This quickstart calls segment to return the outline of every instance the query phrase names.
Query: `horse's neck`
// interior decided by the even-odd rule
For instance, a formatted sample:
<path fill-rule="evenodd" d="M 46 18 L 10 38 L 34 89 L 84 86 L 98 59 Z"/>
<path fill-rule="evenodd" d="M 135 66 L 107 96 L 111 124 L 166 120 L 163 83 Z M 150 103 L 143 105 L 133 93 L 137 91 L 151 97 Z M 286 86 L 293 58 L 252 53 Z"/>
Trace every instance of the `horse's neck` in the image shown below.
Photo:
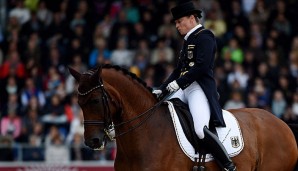
<path fill-rule="evenodd" d="M 116 73 L 120 71 L 114 71 L 112 72 L 103 72 L 103 79 L 114 88 L 121 97 L 121 102 L 122 112 L 120 118 L 116 123 L 114 119 L 115 125 L 137 118 L 133 121 L 125 124 L 116 129 L 116 134 L 120 134 L 129 131 L 126 134 L 117 138 L 117 148 L 121 154 L 130 155 L 136 155 L 142 153 L 146 153 L 145 149 L 150 150 L 152 144 L 159 146 L 158 144 L 162 141 L 164 134 L 169 134 L 173 131 L 170 127 L 171 123 L 168 115 L 165 114 L 165 107 L 155 109 L 143 115 L 142 115 L 146 111 L 155 105 L 157 101 L 148 89 L 136 80 L 132 79 L 128 76 L 121 73 Z M 139 127 L 138 124 L 142 124 Z M 130 131 L 128 130 L 133 129 Z M 143 116 L 139 117 L 141 115 Z"/>
<path fill-rule="evenodd" d="M 124 119 L 128 119 L 134 117 L 139 114 L 144 112 L 146 110 L 153 106 L 156 102 L 156 100 L 149 90 L 143 85 L 136 80 L 127 75 L 123 74 L 121 71 L 117 71 L 112 69 L 107 69 L 105 70 L 104 70 L 102 75 L 104 80 L 105 81 L 112 86 L 115 91 L 117 91 L 117 93 L 119 97 L 118 102 L 120 103 L 122 110 L 122 114 L 124 114 L 126 118 Z"/>

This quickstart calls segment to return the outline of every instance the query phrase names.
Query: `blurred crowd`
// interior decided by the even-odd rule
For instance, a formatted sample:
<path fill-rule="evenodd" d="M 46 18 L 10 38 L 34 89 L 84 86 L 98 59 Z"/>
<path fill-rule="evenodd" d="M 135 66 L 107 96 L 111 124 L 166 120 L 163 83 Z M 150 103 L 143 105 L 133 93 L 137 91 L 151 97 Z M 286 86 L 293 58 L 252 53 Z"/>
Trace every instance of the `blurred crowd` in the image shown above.
<path fill-rule="evenodd" d="M 0 107 L 1 133 L 0 144 L 10 143 L 27 144 L 34 147 L 45 146 L 50 148 L 44 152 L 49 155 L 35 154 L 44 158 L 31 157 L 31 152 L 22 152 L 31 160 L 60 160 L 54 154 L 61 155 L 50 147 L 60 144 L 71 146 L 70 160 L 108 159 L 113 161 L 115 154 L 114 144 L 110 145 L 110 151 L 104 155 L 96 155 L 84 147 L 83 138 L 82 111 L 78 105 L 76 92 L 77 84 L 72 76 L 70 76 L 67 67 L 71 67 L 82 72 L 101 64 L 110 64 L 119 65 L 134 73 L 145 81 L 147 85 L 156 88 L 165 80 L 176 64 L 182 40 L 171 20 L 170 9 L 178 3 L 173 0 L 99 0 L 11 0 L 6 2 L 6 23 L 0 27 Z M 218 46 L 214 72 L 220 96 L 220 103 L 224 109 L 251 107 L 263 108 L 289 123 L 298 123 L 298 10 L 298 2 L 294 0 L 233 0 L 229 1 L 211 0 L 197 0 L 193 2 L 203 11 L 201 23 L 215 34 Z"/>

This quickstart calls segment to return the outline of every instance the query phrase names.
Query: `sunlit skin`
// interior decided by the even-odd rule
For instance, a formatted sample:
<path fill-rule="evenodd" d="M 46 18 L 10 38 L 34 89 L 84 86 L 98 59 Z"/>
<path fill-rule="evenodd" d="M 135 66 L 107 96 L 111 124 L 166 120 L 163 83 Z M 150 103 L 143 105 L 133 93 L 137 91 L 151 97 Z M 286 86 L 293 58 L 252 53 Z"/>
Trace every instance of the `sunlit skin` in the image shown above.
<path fill-rule="evenodd" d="M 191 16 L 185 16 L 176 20 L 175 21 L 175 25 L 180 34 L 184 36 L 185 35 L 193 28 L 197 25 L 198 25 L 198 24 L 195 19 L 195 16 L 193 15 L 189 15 Z"/>

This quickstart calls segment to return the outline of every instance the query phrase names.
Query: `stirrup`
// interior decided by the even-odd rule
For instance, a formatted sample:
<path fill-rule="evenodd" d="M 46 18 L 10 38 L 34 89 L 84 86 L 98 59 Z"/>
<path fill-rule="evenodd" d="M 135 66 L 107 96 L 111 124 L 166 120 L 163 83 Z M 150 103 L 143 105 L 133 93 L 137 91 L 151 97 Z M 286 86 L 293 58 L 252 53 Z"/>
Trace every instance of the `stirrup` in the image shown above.
<path fill-rule="evenodd" d="M 224 168 L 224 171 L 237 171 L 236 166 L 234 168 L 230 168 L 228 169 Z"/>

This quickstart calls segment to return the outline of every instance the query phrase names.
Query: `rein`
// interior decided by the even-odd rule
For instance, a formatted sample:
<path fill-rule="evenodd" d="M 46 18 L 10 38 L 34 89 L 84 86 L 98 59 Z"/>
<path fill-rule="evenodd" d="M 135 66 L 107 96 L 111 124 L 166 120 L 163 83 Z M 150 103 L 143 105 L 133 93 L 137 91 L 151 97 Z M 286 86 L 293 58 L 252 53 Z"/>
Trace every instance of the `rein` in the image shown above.
<path fill-rule="evenodd" d="M 100 77 L 99 83 L 100 84 L 83 93 L 78 90 L 78 95 L 84 96 L 88 94 L 97 89 L 101 89 L 100 90 L 102 94 L 102 103 L 104 107 L 104 121 L 84 120 L 83 123 L 85 126 L 92 125 L 101 125 L 103 124 L 105 128 L 104 129 L 105 135 L 109 137 L 110 140 L 115 140 L 115 138 L 119 137 L 128 133 L 136 129 L 142 125 L 151 117 L 154 112 L 149 111 L 153 111 L 165 101 L 171 94 L 170 94 L 166 96 L 161 100 L 153 106 L 144 112 L 126 121 L 120 123 L 116 125 L 113 124 L 112 119 L 109 103 L 109 101 L 116 103 L 116 101 L 111 98 L 104 87 L 102 79 Z M 129 129 L 116 135 L 111 135 L 112 132 L 114 132 L 115 128 L 119 127 L 134 121 L 148 114 L 149 112 L 149 114 L 146 118 L 135 125 Z"/>

